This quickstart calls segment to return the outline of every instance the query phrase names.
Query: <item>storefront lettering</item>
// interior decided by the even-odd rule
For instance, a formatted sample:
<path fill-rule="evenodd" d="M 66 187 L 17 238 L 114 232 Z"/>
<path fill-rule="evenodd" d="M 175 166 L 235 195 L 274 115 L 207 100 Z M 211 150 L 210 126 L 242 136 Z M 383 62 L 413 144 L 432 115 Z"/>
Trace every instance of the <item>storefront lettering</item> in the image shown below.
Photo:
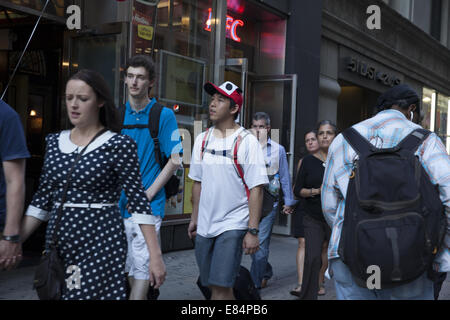
<path fill-rule="evenodd" d="M 238 27 L 242 27 L 244 26 L 244 22 L 242 20 L 236 19 L 228 15 L 226 17 L 226 24 L 227 36 L 229 32 L 230 38 L 237 42 L 241 42 L 241 38 L 237 36 L 237 29 Z M 212 10 L 210 7 L 208 10 L 208 18 L 206 22 L 206 26 L 204 29 L 207 31 L 211 32 L 211 28 Z"/>
<path fill-rule="evenodd" d="M 346 69 L 370 80 L 374 80 L 384 85 L 392 87 L 401 83 L 401 79 L 400 79 L 394 75 L 391 75 L 383 71 L 379 71 L 374 67 L 363 61 L 352 57 L 345 57 L 345 63 Z"/>
<path fill-rule="evenodd" d="M 140 15 L 136 12 L 133 18 L 136 23 L 144 25 L 150 25 L 150 22 L 145 19 L 144 17 L 138 16 Z"/>

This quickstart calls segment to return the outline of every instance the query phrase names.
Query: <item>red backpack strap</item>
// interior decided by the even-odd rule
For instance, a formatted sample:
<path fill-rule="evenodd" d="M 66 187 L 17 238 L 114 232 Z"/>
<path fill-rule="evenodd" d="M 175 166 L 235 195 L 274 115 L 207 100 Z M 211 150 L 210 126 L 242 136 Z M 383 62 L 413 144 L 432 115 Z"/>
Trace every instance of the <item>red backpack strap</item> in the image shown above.
<path fill-rule="evenodd" d="M 240 134 L 236 137 L 233 150 L 233 162 L 238 172 L 238 174 L 242 180 L 244 185 L 247 197 L 248 200 L 250 196 L 250 191 L 246 183 L 244 178 L 244 174 L 242 166 L 239 164 L 238 159 L 238 150 L 241 143 L 243 139 L 246 135 L 243 136 Z"/>
<path fill-rule="evenodd" d="M 211 128 L 207 128 L 205 132 L 205 134 L 202 141 L 201 152 L 200 156 L 200 160 L 203 160 L 204 152 L 208 143 L 210 132 L 213 131 L 209 129 Z"/>

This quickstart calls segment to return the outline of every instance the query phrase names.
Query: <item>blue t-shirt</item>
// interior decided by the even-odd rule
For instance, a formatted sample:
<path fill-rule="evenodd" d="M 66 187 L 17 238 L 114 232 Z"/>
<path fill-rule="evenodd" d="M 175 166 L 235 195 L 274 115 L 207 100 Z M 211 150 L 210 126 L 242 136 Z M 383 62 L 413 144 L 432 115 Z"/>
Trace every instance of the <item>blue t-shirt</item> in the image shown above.
<path fill-rule="evenodd" d="M 4 101 L 0 100 L 0 228 L 4 225 L 5 221 L 6 205 L 6 186 L 2 162 L 11 160 L 29 158 L 30 156 L 26 144 L 25 136 L 20 118 L 16 112 L 8 105 Z"/>
<path fill-rule="evenodd" d="M 147 190 L 153 183 L 161 171 L 161 169 L 155 158 L 154 147 L 154 143 L 151 137 L 150 132 L 147 128 L 143 129 L 136 128 L 134 129 L 122 129 L 121 133 L 129 136 L 136 141 L 142 179 L 144 190 Z M 168 108 L 163 108 L 160 117 L 158 138 L 160 142 L 160 151 L 168 158 L 173 154 L 183 154 L 182 145 L 175 116 L 172 110 Z M 156 100 L 152 99 L 148 105 L 142 110 L 138 112 L 134 111 L 130 106 L 129 102 L 126 103 L 126 108 L 124 121 L 124 125 L 148 125 L 150 111 Z M 164 217 L 165 199 L 165 192 L 163 187 L 151 201 L 152 215 Z M 121 213 L 124 218 L 132 217 L 126 209 L 127 200 L 123 190 L 121 196 L 119 203 Z"/>

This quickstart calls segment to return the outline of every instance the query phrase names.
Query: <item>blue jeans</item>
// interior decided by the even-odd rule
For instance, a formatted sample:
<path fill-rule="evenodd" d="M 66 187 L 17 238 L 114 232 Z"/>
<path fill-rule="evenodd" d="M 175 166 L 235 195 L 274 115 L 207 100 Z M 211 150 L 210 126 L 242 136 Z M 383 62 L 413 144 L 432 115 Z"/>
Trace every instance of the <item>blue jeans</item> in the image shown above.
<path fill-rule="evenodd" d="M 278 207 L 278 202 L 275 202 L 273 209 L 267 216 L 263 218 L 259 225 L 259 250 L 255 253 L 251 255 L 252 259 L 252 263 L 250 272 L 254 283 L 257 289 L 261 289 L 261 284 L 263 279 L 270 279 L 273 275 L 272 267 L 268 261 L 269 252 L 270 238 Z"/>
<path fill-rule="evenodd" d="M 410 283 L 391 289 L 370 290 L 367 288 L 363 288 L 358 286 L 353 279 L 352 275 L 347 266 L 343 263 L 341 259 L 333 259 L 329 261 L 331 273 L 335 283 L 336 295 L 338 300 L 433 300 L 434 298 L 433 282 L 428 278 L 426 272 L 421 277 Z"/>

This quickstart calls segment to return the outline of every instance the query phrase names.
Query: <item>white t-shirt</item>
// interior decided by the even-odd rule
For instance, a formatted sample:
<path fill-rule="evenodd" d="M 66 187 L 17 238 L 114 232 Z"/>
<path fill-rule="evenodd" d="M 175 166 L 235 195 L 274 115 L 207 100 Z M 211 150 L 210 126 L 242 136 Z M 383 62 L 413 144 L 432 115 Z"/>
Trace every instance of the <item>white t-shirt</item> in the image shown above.
<path fill-rule="evenodd" d="M 201 182 L 201 190 L 198 217 L 197 232 L 200 236 L 211 238 L 229 230 L 244 230 L 248 228 L 249 211 L 247 194 L 242 180 L 238 174 L 231 158 L 225 157 L 218 151 L 231 150 L 234 141 L 238 134 L 245 130 L 241 127 L 231 135 L 225 138 L 217 138 L 212 131 L 210 135 L 207 149 L 216 151 L 214 155 L 209 152 L 205 152 L 202 160 L 200 159 L 202 142 L 206 131 L 197 137 L 194 145 L 189 174 L 189 178 L 195 181 Z M 269 183 L 263 154 L 261 146 L 255 137 L 250 133 L 245 136 L 238 149 L 238 161 L 243 169 L 245 182 L 250 190 L 255 187 Z M 210 130 L 214 130 L 213 126 Z"/>

